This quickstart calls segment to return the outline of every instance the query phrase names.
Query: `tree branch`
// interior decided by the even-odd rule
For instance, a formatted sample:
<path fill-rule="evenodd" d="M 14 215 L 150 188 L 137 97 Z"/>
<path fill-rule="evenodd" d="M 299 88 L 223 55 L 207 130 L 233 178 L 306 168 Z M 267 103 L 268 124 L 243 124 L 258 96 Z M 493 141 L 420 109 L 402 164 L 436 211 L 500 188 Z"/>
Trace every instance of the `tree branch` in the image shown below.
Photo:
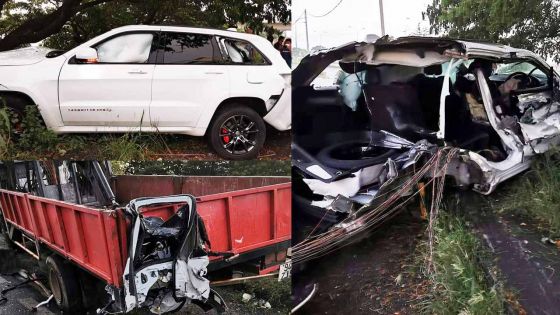
<path fill-rule="evenodd" d="M 71 17 L 81 10 L 115 0 L 96 0 L 81 4 L 82 0 L 63 0 L 62 5 L 51 13 L 28 20 L 24 22 L 0 40 L 0 51 L 4 51 L 14 49 L 24 44 L 37 42 L 46 38 L 60 31 L 60 30 Z"/>

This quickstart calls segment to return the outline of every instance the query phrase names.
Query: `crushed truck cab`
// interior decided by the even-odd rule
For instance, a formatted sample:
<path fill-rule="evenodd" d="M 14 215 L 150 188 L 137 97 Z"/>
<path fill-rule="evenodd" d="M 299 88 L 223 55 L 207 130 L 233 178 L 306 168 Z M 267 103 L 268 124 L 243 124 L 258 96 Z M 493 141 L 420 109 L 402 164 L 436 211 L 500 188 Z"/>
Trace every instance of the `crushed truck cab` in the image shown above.
<path fill-rule="evenodd" d="M 0 207 L 3 227 L 12 242 L 38 260 L 47 259 L 54 267 L 48 274 L 56 303 L 63 309 L 74 311 L 81 307 L 98 307 L 100 313 L 127 313 L 138 308 L 146 308 L 157 314 L 178 310 L 186 303 L 192 303 L 207 311 L 211 309 L 221 312 L 226 310 L 226 303 L 212 288 L 212 281 L 228 281 L 222 277 L 239 268 L 250 274 L 265 275 L 275 273 L 286 259 L 291 237 L 291 185 L 288 178 L 265 178 L 193 177 L 193 183 L 183 177 L 169 176 L 126 176 L 107 179 L 107 168 L 96 162 L 17 162 L 7 167 L 0 163 L 0 185 L 12 182 L 12 190 L 0 189 Z M 87 295 L 99 295 L 101 304 L 87 305 L 80 290 L 90 290 L 77 280 L 86 274 L 104 287 L 103 292 L 83 293 Z M 205 186 L 213 192 L 194 197 L 185 191 L 199 192 Z M 25 186 L 35 182 L 36 176 L 45 179 L 36 185 Z M 76 274 L 80 277 L 66 277 L 59 272 L 67 274 Z M 32 180 L 27 182 L 25 169 Z M 64 288 L 79 288 L 72 292 Z M 61 281 L 66 285 L 52 285 Z M 56 182 L 57 177 L 66 179 Z"/>

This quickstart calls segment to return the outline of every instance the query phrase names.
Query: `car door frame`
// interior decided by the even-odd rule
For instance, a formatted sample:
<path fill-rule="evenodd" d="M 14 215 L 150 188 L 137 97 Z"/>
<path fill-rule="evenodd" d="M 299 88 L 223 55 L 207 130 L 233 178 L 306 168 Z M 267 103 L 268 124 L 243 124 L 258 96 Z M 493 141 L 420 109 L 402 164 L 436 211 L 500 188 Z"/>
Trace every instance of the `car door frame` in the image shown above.
<path fill-rule="evenodd" d="M 182 31 L 178 30 L 171 30 L 161 29 L 159 36 L 160 42 L 157 51 L 155 68 L 154 73 L 154 80 L 157 73 L 158 67 L 177 66 L 187 67 L 192 66 L 204 66 L 217 67 L 226 66 L 226 59 L 222 52 L 217 39 L 217 35 L 213 33 L 203 32 L 199 32 L 191 29 Z M 192 64 L 174 63 L 165 63 L 165 54 L 160 52 L 164 40 L 168 34 L 189 34 L 210 36 L 213 49 L 214 47 L 213 57 L 219 59 L 213 62 Z M 201 111 L 197 120 L 192 126 L 179 125 L 167 126 L 163 127 L 159 126 L 159 121 L 153 111 L 153 101 L 150 105 L 150 126 L 156 129 L 167 131 L 167 130 L 188 131 L 189 134 L 194 135 L 204 135 L 209 124 L 204 125 L 200 122 L 207 116 L 212 117 L 220 104 L 229 97 L 229 87 L 228 85 L 227 95 L 221 98 L 220 101 L 215 104 L 201 106 Z M 224 74 L 227 78 L 229 85 L 229 74 L 226 68 L 219 74 Z M 152 97 L 154 97 L 153 90 L 152 91 Z M 219 70 L 215 72 L 218 74 Z M 152 82 L 152 87 L 154 84 L 152 80 Z"/>
<path fill-rule="evenodd" d="M 106 129 L 105 131 L 115 131 L 117 132 L 145 127 L 149 127 L 149 108 L 152 96 L 153 73 L 158 59 L 158 50 L 153 48 L 156 41 L 161 41 L 161 29 L 154 29 L 152 30 L 127 30 L 115 33 L 97 40 L 95 38 L 77 47 L 70 51 L 70 55 L 60 70 L 58 85 L 58 107 L 63 125 L 66 127 L 77 128 L 95 129 L 96 131 Z M 138 126 L 123 126 L 95 125 L 93 124 L 89 125 L 69 124 L 65 122 L 61 100 L 61 83 L 60 76 L 64 70 L 64 67 L 73 66 L 79 66 L 110 65 L 152 65 L 154 68 L 151 75 L 150 82 L 150 98 L 147 105 L 147 113 L 144 113 L 142 120 L 142 124 Z M 142 64 L 126 62 L 111 62 L 83 63 L 78 63 L 76 56 L 76 52 L 83 47 L 89 47 L 97 50 L 97 47 L 108 41 L 121 36 L 129 35 L 132 34 L 154 34 L 151 45 L 147 63 Z"/>

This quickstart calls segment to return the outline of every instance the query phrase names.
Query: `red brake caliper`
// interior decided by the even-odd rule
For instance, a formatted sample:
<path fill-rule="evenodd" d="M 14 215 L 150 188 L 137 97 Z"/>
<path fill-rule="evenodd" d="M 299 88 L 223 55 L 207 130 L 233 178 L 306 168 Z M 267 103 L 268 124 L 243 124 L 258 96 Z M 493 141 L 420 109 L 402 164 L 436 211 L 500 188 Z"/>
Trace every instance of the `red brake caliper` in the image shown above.
<path fill-rule="evenodd" d="M 231 139 L 230 138 L 228 130 L 225 128 L 221 128 L 222 137 L 224 142 L 225 143 L 229 143 Z"/>

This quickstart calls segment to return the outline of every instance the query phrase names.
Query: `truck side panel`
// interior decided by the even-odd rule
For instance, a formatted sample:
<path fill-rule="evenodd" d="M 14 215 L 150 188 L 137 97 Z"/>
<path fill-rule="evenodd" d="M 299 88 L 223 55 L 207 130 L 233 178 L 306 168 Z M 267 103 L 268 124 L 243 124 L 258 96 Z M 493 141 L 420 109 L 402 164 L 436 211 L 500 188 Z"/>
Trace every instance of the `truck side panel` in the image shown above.
<path fill-rule="evenodd" d="M 91 272 L 100 278 L 112 284 L 120 284 L 124 260 L 121 254 L 119 232 L 115 218 L 115 211 L 105 211 L 31 195 L 8 191 L 0 190 L 1 205 L 6 221 L 17 227 L 23 232 L 34 238 L 62 256 L 76 263 L 81 267 Z"/>
<path fill-rule="evenodd" d="M 124 266 L 127 256 L 127 241 L 129 228 L 123 212 L 119 210 L 101 210 L 36 196 L 0 189 L 0 206 L 7 222 L 42 244 L 112 285 L 121 287 Z M 291 183 L 273 185 L 199 197 L 197 201 L 197 210 L 206 225 L 213 251 L 240 254 L 284 242 L 291 238 Z M 181 205 L 175 204 L 141 209 L 144 216 L 158 216 L 165 220 L 175 213 Z"/>
<path fill-rule="evenodd" d="M 291 183 L 279 184 L 211 195 L 197 197 L 197 211 L 204 221 L 211 243 L 212 250 L 218 252 L 230 252 L 238 254 L 291 239 Z M 178 210 L 180 205 L 166 205 L 162 206 L 140 209 L 145 216 L 156 216 L 165 220 Z"/>

